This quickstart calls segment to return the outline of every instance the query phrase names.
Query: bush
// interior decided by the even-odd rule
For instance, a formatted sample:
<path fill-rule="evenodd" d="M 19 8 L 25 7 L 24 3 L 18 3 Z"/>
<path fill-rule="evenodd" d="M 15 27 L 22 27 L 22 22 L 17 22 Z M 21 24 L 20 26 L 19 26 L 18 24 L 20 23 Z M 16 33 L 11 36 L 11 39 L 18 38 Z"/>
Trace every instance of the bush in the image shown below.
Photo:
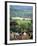
<path fill-rule="evenodd" d="M 32 31 L 32 20 L 16 20 L 15 24 L 16 23 L 18 23 L 14 26 L 15 27 L 11 29 L 12 31 L 17 32 L 25 32 L 23 31 L 27 32 Z"/>

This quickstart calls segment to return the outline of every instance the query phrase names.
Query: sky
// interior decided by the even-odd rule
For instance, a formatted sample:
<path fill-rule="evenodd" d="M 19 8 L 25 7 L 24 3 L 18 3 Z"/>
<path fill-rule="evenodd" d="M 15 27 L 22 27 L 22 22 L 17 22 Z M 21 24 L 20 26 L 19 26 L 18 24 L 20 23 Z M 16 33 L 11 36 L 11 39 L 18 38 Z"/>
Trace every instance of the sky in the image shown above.
<path fill-rule="evenodd" d="M 24 10 L 32 10 L 32 6 L 20 6 L 14 5 L 12 6 L 13 5 L 10 6 L 12 10 L 13 7 L 13 9 Z"/>

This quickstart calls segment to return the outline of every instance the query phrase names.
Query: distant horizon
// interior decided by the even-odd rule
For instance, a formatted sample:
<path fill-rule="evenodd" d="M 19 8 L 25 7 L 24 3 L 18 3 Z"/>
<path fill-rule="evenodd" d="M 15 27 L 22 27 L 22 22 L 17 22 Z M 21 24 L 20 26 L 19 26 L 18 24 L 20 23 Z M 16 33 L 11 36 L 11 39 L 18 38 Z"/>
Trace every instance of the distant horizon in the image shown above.
<path fill-rule="evenodd" d="M 21 17 L 19 16 L 24 17 L 32 17 L 32 11 L 33 7 L 31 6 L 22 6 L 14 5 L 10 5 L 10 16 L 14 16 Z"/>

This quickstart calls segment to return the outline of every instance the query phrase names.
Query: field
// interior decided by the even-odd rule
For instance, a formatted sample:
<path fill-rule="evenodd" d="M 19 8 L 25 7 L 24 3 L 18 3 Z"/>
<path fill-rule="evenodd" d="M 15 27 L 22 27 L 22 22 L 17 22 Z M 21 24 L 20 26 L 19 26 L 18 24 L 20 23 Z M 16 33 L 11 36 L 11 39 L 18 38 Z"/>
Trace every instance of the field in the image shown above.
<path fill-rule="evenodd" d="M 12 19 L 14 20 L 10 20 L 10 40 L 23 40 L 28 39 L 32 39 L 33 35 L 33 33 L 32 35 L 33 31 L 32 28 L 33 30 L 32 25 L 32 20 L 28 20 L 24 19 L 20 20 L 22 19 Z"/>

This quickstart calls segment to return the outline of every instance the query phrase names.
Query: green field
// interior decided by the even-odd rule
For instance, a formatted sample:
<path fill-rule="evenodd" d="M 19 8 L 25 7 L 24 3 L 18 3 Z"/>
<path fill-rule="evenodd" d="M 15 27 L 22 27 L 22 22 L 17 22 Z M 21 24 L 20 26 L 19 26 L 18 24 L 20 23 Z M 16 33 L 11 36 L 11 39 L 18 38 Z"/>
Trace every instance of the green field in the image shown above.
<path fill-rule="evenodd" d="M 14 24 L 12 28 L 11 29 L 10 27 L 11 31 L 16 32 L 28 32 L 32 31 L 32 20 L 23 20 L 17 19 L 16 21 L 15 19 L 15 24 L 16 23 L 14 27 Z M 13 22 L 14 22 L 14 21 L 13 21 Z"/>

